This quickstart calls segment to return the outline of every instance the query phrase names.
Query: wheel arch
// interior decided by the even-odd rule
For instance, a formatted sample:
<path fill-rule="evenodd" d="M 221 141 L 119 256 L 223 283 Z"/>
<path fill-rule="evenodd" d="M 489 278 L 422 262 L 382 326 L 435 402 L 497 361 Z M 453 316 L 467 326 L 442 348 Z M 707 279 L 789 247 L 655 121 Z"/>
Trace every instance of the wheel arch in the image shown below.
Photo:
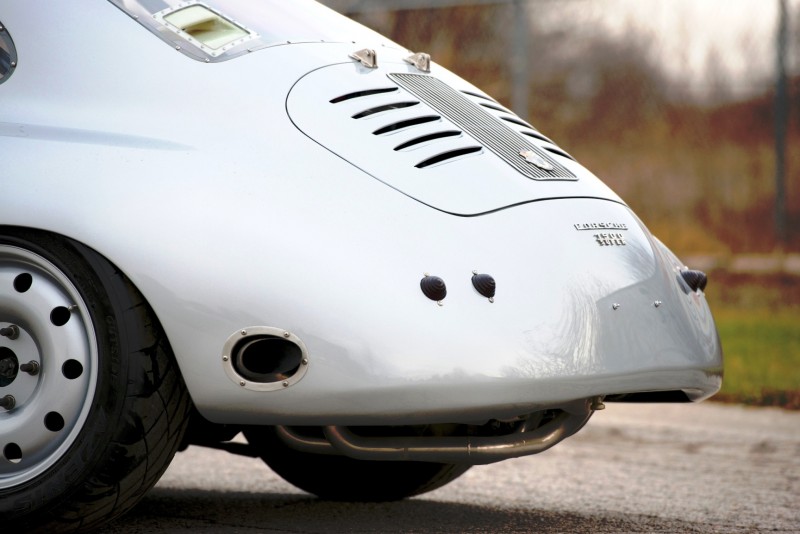
<path fill-rule="evenodd" d="M 91 263 L 85 254 L 85 251 L 95 254 L 123 276 L 135 291 L 139 293 L 150 312 L 157 320 L 160 328 L 163 333 L 166 343 L 170 351 L 174 354 L 174 346 L 170 339 L 170 334 L 160 317 L 158 312 L 152 304 L 146 293 L 134 280 L 119 264 L 108 257 L 108 255 L 103 253 L 102 247 L 89 244 L 82 239 L 70 235 L 44 228 L 32 226 L 14 225 L 6 225 L 0 224 L 0 235 L 9 232 L 29 232 L 49 237 L 62 239 L 72 243 L 90 265 Z M 184 371 L 181 367 L 181 362 L 179 358 L 175 358 L 180 374 L 183 376 Z M 188 392 L 191 400 L 191 391 Z"/>
<path fill-rule="evenodd" d="M 63 531 L 94 527 L 127 511 L 155 484 L 170 462 L 182 438 L 193 404 L 165 331 L 146 298 L 117 266 L 92 247 L 62 234 L 22 226 L 0 225 L 0 272 L 5 288 L 1 319 L 16 329 L 8 338 L 6 370 L 18 368 L 19 372 L 6 375 L 6 401 L 0 437 L 6 469 L 0 473 L 0 513 L 14 531 Z M 9 358 L 27 362 L 28 370 L 8 363 Z"/>

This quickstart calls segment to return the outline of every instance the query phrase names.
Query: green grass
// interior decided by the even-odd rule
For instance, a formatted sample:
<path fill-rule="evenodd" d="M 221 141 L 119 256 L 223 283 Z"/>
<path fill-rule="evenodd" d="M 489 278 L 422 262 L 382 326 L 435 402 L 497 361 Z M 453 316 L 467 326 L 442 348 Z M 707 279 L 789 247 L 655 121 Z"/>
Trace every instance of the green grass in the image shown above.
<path fill-rule="evenodd" d="M 761 405 L 778 405 L 790 408 L 800 409 L 800 306 L 780 307 L 776 309 L 754 309 L 728 305 L 716 306 L 712 303 L 712 309 L 722 343 L 724 358 L 724 377 L 719 399 Z"/>

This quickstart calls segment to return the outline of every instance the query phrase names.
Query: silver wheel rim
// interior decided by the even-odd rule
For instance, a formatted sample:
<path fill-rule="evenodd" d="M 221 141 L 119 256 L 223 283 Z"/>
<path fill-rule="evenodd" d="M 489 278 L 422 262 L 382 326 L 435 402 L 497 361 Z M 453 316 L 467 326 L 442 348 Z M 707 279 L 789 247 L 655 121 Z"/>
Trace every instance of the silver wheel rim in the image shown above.
<path fill-rule="evenodd" d="M 0 407 L 0 489 L 14 487 L 33 479 L 50 469 L 65 455 L 78 436 L 86 420 L 94 398 L 98 369 L 98 356 L 95 332 L 86 304 L 77 289 L 63 272 L 48 260 L 25 249 L 8 245 L 0 245 L 0 329 L 6 329 L 6 336 L 0 336 L 0 400 L 5 399 L 5 407 Z M 27 364 L 27 372 L 18 369 Z"/>

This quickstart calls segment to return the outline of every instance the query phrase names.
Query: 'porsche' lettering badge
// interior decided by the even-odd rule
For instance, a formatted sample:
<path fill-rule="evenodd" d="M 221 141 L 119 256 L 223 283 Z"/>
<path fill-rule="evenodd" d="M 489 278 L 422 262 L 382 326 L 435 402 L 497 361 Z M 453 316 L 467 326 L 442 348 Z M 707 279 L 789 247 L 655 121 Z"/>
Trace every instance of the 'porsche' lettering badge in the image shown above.
<path fill-rule="evenodd" d="M 606 230 L 606 232 L 592 234 L 596 242 L 599 246 L 626 246 L 627 242 L 624 234 L 619 231 L 628 229 L 627 223 L 611 222 L 598 222 L 596 223 L 576 223 L 573 225 L 576 230 L 581 231 L 591 230 L 590 231 Z"/>
<path fill-rule="evenodd" d="M 579 231 L 586 230 L 628 230 L 627 224 L 623 223 L 607 222 L 601 222 L 597 223 L 578 223 L 574 224 L 574 228 Z"/>

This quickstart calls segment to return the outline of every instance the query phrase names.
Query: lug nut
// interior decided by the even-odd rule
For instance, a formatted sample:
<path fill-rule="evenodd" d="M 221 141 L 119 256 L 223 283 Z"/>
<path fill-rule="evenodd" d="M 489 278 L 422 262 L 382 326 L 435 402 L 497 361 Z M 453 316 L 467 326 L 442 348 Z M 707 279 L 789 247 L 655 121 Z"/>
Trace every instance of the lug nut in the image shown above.
<path fill-rule="evenodd" d="M 39 373 L 40 366 L 38 362 L 32 360 L 30 362 L 20 365 L 19 369 L 22 372 L 28 373 L 29 375 L 34 376 Z"/>
<path fill-rule="evenodd" d="M 19 327 L 15 325 L 11 325 L 7 327 L 0 328 L 0 336 L 8 337 L 9 339 L 14 340 L 19 337 Z"/>
<path fill-rule="evenodd" d="M 0 399 L 0 408 L 3 408 L 7 410 L 10 410 L 14 408 L 16 404 L 15 398 L 10 395 L 6 395 Z"/>

